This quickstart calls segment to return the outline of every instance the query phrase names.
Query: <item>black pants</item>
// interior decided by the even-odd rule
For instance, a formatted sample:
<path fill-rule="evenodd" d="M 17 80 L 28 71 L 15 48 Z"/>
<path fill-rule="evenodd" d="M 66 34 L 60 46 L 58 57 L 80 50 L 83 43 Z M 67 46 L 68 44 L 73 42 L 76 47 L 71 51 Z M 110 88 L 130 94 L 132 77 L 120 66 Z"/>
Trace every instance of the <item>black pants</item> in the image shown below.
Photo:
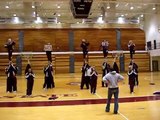
<path fill-rule="evenodd" d="M 45 82 L 44 80 L 43 88 L 48 88 L 46 89 L 50 88 L 54 88 L 55 86 L 54 82 L 54 78 L 52 77 L 45 77 Z"/>
<path fill-rule="evenodd" d="M 108 50 L 107 49 L 103 49 L 103 52 L 104 58 L 108 56 Z"/>
<path fill-rule="evenodd" d="M 90 78 L 91 77 L 82 75 L 81 82 L 81 87 L 79 88 L 83 89 L 85 83 L 87 89 L 89 89 Z"/>
<path fill-rule="evenodd" d="M 88 60 L 88 50 L 83 50 L 83 58 L 87 58 Z"/>
<path fill-rule="evenodd" d="M 6 91 L 9 92 L 17 91 L 17 78 L 15 76 L 11 76 L 7 78 L 7 86 Z"/>
<path fill-rule="evenodd" d="M 12 59 L 12 53 L 13 51 L 12 50 L 8 50 L 8 58 L 10 62 Z"/>
<path fill-rule="evenodd" d="M 139 86 L 137 85 L 139 85 L 138 74 L 135 76 L 135 85 Z"/>
<path fill-rule="evenodd" d="M 34 81 L 33 79 L 28 79 L 27 82 L 27 86 L 26 95 L 32 95 L 32 93 Z"/>
<path fill-rule="evenodd" d="M 130 50 L 130 58 L 133 59 L 133 54 L 135 54 L 135 51 L 134 50 Z"/>
<path fill-rule="evenodd" d="M 50 51 L 46 51 L 46 53 L 48 61 L 52 62 L 52 52 Z"/>
<path fill-rule="evenodd" d="M 95 77 L 91 78 L 90 82 L 91 88 L 91 93 L 94 93 L 92 94 L 96 93 L 97 81 L 97 77 L 93 76 Z"/>

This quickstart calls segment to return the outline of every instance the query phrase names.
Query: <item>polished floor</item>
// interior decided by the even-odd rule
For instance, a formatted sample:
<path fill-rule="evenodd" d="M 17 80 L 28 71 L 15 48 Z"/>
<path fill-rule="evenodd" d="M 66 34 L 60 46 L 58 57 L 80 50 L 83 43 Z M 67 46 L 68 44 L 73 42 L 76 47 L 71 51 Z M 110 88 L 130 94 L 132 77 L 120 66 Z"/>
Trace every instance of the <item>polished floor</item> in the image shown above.
<path fill-rule="evenodd" d="M 118 120 L 160 120 L 160 95 L 154 95 L 153 93 L 160 90 L 160 72 L 143 72 L 139 74 L 139 86 L 135 88 L 135 93 L 130 95 L 128 84 L 128 78 L 126 73 L 122 73 L 125 78 L 124 82 L 119 83 L 120 88 L 119 101 L 119 112 L 117 115 L 113 114 L 113 103 L 111 106 L 111 111 L 108 113 L 105 112 L 105 105 L 107 94 L 107 88 L 101 86 L 101 74 L 99 74 L 97 89 L 96 95 L 91 94 L 89 90 L 86 89 L 80 90 L 80 84 L 81 74 L 76 73 L 72 74 L 56 74 L 54 78 L 56 86 L 54 89 L 43 90 L 42 87 L 44 80 L 43 74 L 36 74 L 36 75 L 32 97 L 25 97 L 26 87 L 26 81 L 24 76 L 17 76 L 18 81 L 17 83 L 18 89 L 17 93 L 6 93 L 5 88 L 6 90 L 6 76 L 0 76 L 0 120 L 23 120 L 45 120 L 43 119 L 50 120 L 52 119 L 57 120 L 90 120 L 90 119 L 95 120 L 103 120 L 107 119 Z"/>

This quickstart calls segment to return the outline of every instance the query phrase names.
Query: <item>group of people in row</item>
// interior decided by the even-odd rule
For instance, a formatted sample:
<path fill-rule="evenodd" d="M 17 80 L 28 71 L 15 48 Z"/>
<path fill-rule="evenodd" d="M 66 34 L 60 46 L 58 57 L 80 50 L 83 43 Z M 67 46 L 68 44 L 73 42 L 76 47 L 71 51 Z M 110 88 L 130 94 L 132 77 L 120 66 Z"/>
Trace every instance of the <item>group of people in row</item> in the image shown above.
<path fill-rule="evenodd" d="M 82 72 L 81 82 L 80 89 L 83 89 L 85 84 L 86 86 L 86 88 L 89 89 L 89 85 L 91 86 L 91 93 L 96 93 L 96 89 L 97 83 L 98 74 L 94 66 L 93 67 L 89 65 L 90 64 L 86 61 L 85 60 L 81 70 Z M 133 61 L 135 60 L 131 60 L 130 64 L 129 62 L 128 72 L 128 74 L 127 72 L 129 82 L 128 83 L 130 87 L 130 93 L 133 94 L 134 92 L 134 86 L 138 86 L 139 83 L 138 78 L 138 65 Z M 113 64 L 113 65 L 108 64 L 106 58 L 102 65 L 102 78 L 111 71 L 109 70 L 112 69 L 117 73 L 119 73 L 119 68 L 117 64 L 115 58 Z M 103 82 L 102 80 L 102 87 L 108 87 L 108 84 Z M 94 90 L 92 90 L 93 87 Z"/>
<path fill-rule="evenodd" d="M 13 65 L 12 60 L 11 62 L 10 60 L 9 65 L 10 66 L 6 67 L 5 72 L 7 76 L 7 85 L 6 89 L 7 93 L 17 92 L 17 78 L 16 76 L 18 69 L 17 67 Z M 45 89 L 54 88 L 55 86 L 53 74 L 53 68 L 51 62 L 49 61 L 47 66 L 43 68 L 45 69 L 43 70 L 44 74 L 44 80 L 43 89 Z M 30 64 L 27 64 L 25 71 L 25 77 L 27 80 L 27 86 L 26 95 L 28 96 L 32 95 L 32 93 L 34 82 L 35 75 Z"/>
<path fill-rule="evenodd" d="M 84 59 L 88 59 L 88 53 L 89 49 L 88 51 L 89 43 L 87 40 L 83 39 L 82 39 L 80 47 L 82 48 L 83 56 Z M 109 42 L 106 40 L 104 40 L 101 42 L 100 49 L 102 48 L 104 58 L 106 58 L 108 55 Z M 128 47 L 130 54 L 130 59 L 133 59 L 133 54 L 135 54 L 135 45 L 131 39 L 128 43 Z"/>

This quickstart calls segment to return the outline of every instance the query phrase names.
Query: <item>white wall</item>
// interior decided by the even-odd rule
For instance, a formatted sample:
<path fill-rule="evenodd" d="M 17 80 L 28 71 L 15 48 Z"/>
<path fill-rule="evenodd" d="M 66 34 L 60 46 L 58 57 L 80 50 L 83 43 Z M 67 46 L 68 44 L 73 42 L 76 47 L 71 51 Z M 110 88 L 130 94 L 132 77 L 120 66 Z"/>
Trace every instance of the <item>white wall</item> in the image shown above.
<path fill-rule="evenodd" d="M 146 43 L 148 41 L 152 41 L 152 45 L 153 44 L 153 40 L 156 40 L 157 43 L 160 42 L 160 33 L 158 32 L 158 28 L 160 28 L 160 14 L 146 14 L 144 20 L 144 28 L 146 40 Z"/>
<path fill-rule="evenodd" d="M 158 62 L 158 69 L 160 72 L 160 56 L 156 57 L 152 57 L 152 60 L 157 60 Z"/>

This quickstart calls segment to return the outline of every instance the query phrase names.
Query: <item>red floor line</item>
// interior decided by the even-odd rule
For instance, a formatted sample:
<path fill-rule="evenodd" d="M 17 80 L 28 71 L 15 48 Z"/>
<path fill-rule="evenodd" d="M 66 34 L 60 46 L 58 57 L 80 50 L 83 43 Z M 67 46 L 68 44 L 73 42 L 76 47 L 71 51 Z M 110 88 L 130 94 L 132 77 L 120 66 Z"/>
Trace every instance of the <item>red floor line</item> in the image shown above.
<path fill-rule="evenodd" d="M 106 99 L 87 99 L 83 100 L 67 100 L 59 101 L 55 100 L 47 101 L 38 101 L 34 102 L 36 101 L 32 102 L 34 101 L 20 102 L 0 102 L 0 107 L 35 107 L 50 106 L 58 106 L 73 105 L 81 105 L 96 104 L 104 104 L 106 103 Z M 119 98 L 119 103 L 132 102 L 148 101 L 160 100 L 160 96 L 143 96 L 141 97 L 131 97 L 123 98 Z M 113 100 L 112 101 L 113 103 Z"/>

